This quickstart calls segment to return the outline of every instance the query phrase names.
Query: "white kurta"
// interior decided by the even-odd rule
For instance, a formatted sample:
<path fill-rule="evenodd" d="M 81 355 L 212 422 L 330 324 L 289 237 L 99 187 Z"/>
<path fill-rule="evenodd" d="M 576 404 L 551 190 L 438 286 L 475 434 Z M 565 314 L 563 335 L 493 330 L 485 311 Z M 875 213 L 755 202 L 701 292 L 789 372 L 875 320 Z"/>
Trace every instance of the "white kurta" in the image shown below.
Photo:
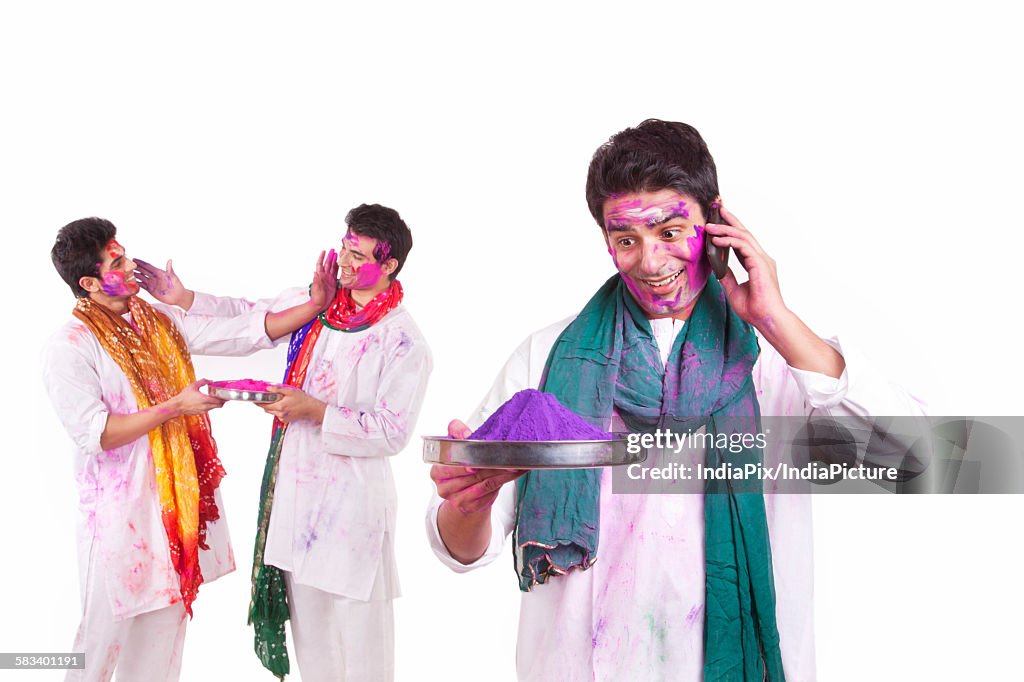
<path fill-rule="evenodd" d="M 705 573 L 703 496 L 691 494 L 611 494 L 611 469 L 602 473 L 600 501 L 601 534 L 597 560 L 591 569 L 556 577 L 522 595 L 517 650 L 517 669 L 520 680 L 681 680 L 699 682 L 702 678 Z M 833 340 L 827 342 L 845 355 L 847 369 L 839 379 L 791 368 L 767 342 L 759 338 L 762 351 L 752 374 L 763 415 L 776 416 L 823 414 L 846 416 L 921 414 L 920 404 L 872 372 L 860 359 Z M 788 682 L 815 680 L 811 503 L 809 495 L 765 495 L 772 552 L 782 656 Z M 571 318 L 529 336 L 510 358 L 469 425 L 476 427 L 519 390 L 538 386 L 549 351 Z M 484 555 L 472 565 L 462 565 L 451 557 L 437 533 L 436 518 L 441 499 L 436 494 L 427 514 L 427 533 L 435 554 L 454 571 L 463 572 L 491 563 L 500 555 L 514 524 L 514 483 L 504 486 L 493 508 L 491 543 Z M 650 321 L 664 360 L 683 324 L 670 318 Z M 665 451 L 649 453 L 648 464 L 671 459 Z M 765 449 L 766 464 L 779 455 Z M 515 577 L 509 574 L 509 589 L 515 589 Z"/>
<path fill-rule="evenodd" d="M 318 338 L 302 390 L 328 405 L 322 426 L 299 420 L 289 425 L 284 436 L 264 561 L 289 572 L 297 583 L 356 600 L 391 599 L 400 594 L 392 544 L 395 533 L 397 498 L 389 457 L 403 450 L 413 433 L 433 364 L 427 343 L 404 306 L 399 306 L 370 328 L 350 333 L 325 329 Z M 223 315 L 245 310 L 282 309 L 306 300 L 306 289 L 287 290 L 275 300 L 252 303 L 237 299 L 205 299 L 199 310 Z"/>
<path fill-rule="evenodd" d="M 44 349 L 44 382 L 58 417 L 74 443 L 74 469 L 81 515 L 77 533 L 82 599 L 86 600 L 90 564 L 96 567 L 104 581 L 114 619 L 123 619 L 181 602 L 179 578 L 171 562 L 166 533 L 162 522 L 148 435 L 119 448 L 104 451 L 99 443 L 109 415 L 133 414 L 139 409 L 127 377 L 100 345 L 94 334 L 81 322 L 73 318 L 48 340 Z M 273 345 L 265 332 L 263 312 L 255 312 L 232 318 L 187 315 L 177 308 L 153 304 L 177 325 L 193 354 L 239 356 Z M 210 550 L 200 550 L 200 566 L 207 583 L 236 568 L 223 513 L 221 519 L 208 525 L 207 540 Z M 218 507 L 223 511 L 223 503 L 217 493 Z"/>

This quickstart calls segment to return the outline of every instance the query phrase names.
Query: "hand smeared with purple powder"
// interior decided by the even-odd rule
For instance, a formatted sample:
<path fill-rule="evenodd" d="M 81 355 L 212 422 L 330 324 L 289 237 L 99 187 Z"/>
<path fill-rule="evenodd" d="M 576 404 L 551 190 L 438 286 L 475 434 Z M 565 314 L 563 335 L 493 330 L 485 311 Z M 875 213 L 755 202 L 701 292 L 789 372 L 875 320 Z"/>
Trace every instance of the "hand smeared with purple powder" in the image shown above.
<path fill-rule="evenodd" d="M 533 389 L 526 389 L 517 393 L 505 403 L 471 435 L 470 439 L 481 440 L 514 441 L 602 440 L 612 439 L 612 435 L 590 424 L 560 403 L 555 396 Z"/>

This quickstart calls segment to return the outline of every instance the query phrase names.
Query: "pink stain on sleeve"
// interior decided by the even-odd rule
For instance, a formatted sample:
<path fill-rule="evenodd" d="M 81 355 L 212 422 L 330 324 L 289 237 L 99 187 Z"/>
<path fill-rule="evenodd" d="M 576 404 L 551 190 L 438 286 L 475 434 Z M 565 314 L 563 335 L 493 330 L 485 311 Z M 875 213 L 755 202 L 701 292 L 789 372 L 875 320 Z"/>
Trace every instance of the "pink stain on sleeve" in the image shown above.
<path fill-rule="evenodd" d="M 86 338 L 90 337 L 95 338 L 93 334 L 85 326 L 75 326 L 70 329 L 67 336 L 68 342 L 75 346 L 81 344 Z"/>
<path fill-rule="evenodd" d="M 102 665 L 102 670 L 96 679 L 103 680 L 108 680 L 112 679 L 115 668 L 119 659 L 122 644 L 118 641 L 114 641 L 109 647 L 104 661 Z"/>

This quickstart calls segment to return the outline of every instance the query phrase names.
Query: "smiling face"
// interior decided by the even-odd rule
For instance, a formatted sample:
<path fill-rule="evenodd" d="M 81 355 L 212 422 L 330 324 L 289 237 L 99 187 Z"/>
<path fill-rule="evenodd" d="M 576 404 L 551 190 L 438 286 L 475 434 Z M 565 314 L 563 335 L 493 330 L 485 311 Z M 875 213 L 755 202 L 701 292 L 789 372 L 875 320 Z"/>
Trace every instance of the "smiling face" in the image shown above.
<path fill-rule="evenodd" d="M 387 288 L 391 284 L 388 275 L 395 270 L 395 262 L 384 253 L 380 262 L 375 255 L 378 251 L 378 239 L 356 234 L 348 230 L 342 241 L 338 259 L 339 267 L 339 281 L 342 287 L 350 290 L 377 293 Z"/>
<path fill-rule="evenodd" d="M 141 290 L 133 275 L 136 265 L 126 254 L 125 249 L 117 241 L 112 239 L 101 252 L 101 260 L 98 264 L 99 277 L 83 278 L 83 288 L 103 295 L 110 298 L 125 298 L 135 295 Z M 92 290 L 84 284 L 86 279 L 94 281 L 98 288 L 98 292 Z"/>
<path fill-rule="evenodd" d="M 711 271 L 704 253 L 704 218 L 701 208 L 693 197 L 667 188 L 656 192 L 627 193 L 604 200 L 603 207 L 605 236 L 609 251 L 632 296 L 650 318 L 668 317 L 687 318 Z"/>

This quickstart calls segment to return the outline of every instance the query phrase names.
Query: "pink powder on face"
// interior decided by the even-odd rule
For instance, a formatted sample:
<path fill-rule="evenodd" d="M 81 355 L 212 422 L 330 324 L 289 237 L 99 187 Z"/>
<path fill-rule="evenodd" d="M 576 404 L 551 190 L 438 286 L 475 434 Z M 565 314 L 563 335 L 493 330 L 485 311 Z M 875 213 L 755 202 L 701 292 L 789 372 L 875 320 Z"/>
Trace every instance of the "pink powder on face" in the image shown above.
<path fill-rule="evenodd" d="M 365 263 L 358 268 L 355 272 L 355 279 L 350 288 L 355 289 L 362 289 L 371 288 L 377 284 L 377 283 L 384 274 L 379 263 Z"/>
<path fill-rule="evenodd" d="M 704 251 L 705 230 L 703 225 L 691 224 L 693 233 L 684 240 L 647 244 L 657 233 L 647 232 L 674 218 L 690 219 L 686 201 L 677 199 L 663 202 L 647 203 L 638 199 L 627 200 L 623 199 L 610 206 L 607 215 L 609 252 L 632 296 L 649 315 L 661 316 L 679 313 L 692 304 L 706 283 L 710 270 Z M 680 269 L 684 271 L 669 292 L 657 293 L 639 280 L 660 279 Z M 619 250 L 614 244 L 618 235 L 635 240 L 633 244 Z M 614 230 L 615 226 L 633 231 L 622 232 Z"/>
<path fill-rule="evenodd" d="M 533 389 L 527 389 L 517 393 L 503 405 L 469 437 L 474 440 L 523 441 L 608 440 L 612 438 L 611 434 L 595 427 L 562 405 L 555 396 Z"/>
<path fill-rule="evenodd" d="M 266 381 L 251 379 L 242 379 L 227 381 L 211 382 L 210 386 L 217 388 L 251 391 L 262 392 L 272 392 L 272 384 Z"/>
<path fill-rule="evenodd" d="M 348 231 L 343 239 L 343 251 L 358 252 L 369 258 L 374 258 L 377 262 L 365 262 L 357 267 L 353 267 L 354 258 L 341 259 L 340 277 L 343 287 L 350 289 L 366 289 L 373 288 L 385 275 L 382 269 L 382 263 L 388 259 L 389 249 L 385 248 L 384 254 L 380 256 L 381 244 L 387 247 L 386 243 Z"/>
<path fill-rule="evenodd" d="M 696 293 L 701 291 L 706 283 L 710 274 L 710 263 L 704 254 L 705 244 L 705 239 L 711 239 L 706 233 L 704 225 L 694 224 L 695 234 L 687 239 L 692 264 L 687 269 L 686 273 L 690 291 Z"/>
<path fill-rule="evenodd" d="M 126 274 L 121 271 L 109 271 L 103 275 L 101 282 L 101 289 L 103 293 L 109 296 L 121 296 L 132 295 L 138 292 L 139 289 L 137 284 L 125 282 Z"/>

